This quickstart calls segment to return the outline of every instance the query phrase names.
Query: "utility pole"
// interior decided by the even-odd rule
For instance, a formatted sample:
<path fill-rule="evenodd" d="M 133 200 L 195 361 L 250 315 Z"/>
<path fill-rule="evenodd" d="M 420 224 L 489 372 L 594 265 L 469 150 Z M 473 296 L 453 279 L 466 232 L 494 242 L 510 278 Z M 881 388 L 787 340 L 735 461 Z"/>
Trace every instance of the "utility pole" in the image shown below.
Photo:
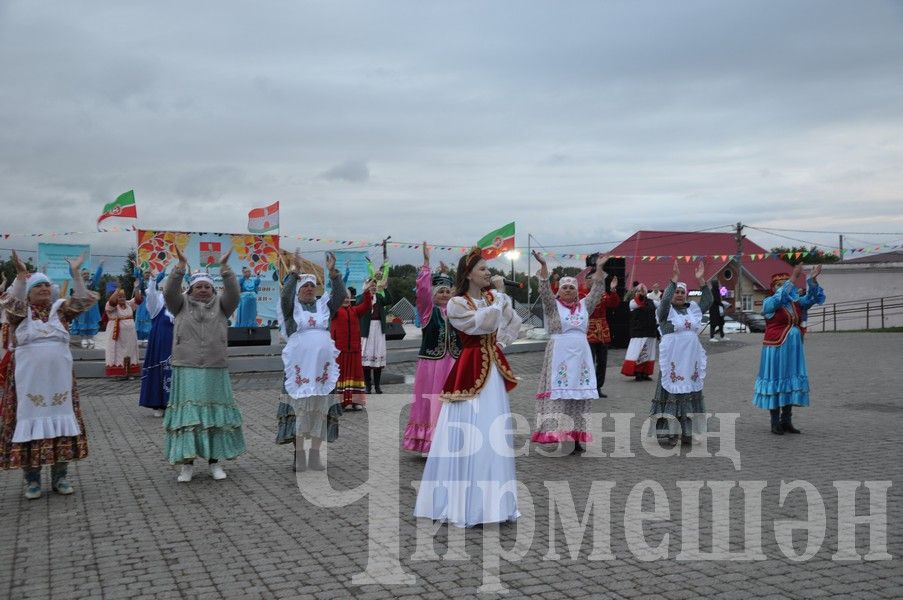
<path fill-rule="evenodd" d="M 527 306 L 530 307 L 531 293 L 530 265 L 532 255 L 531 248 L 531 241 L 532 235 L 528 233 L 527 261 L 526 283 L 527 289 L 526 298 Z"/>
<path fill-rule="evenodd" d="M 742 233 L 744 226 L 740 221 L 736 225 L 735 239 L 736 243 L 736 250 L 735 259 L 737 271 L 737 275 L 735 287 L 735 311 L 738 316 L 743 315 L 742 304 L 742 255 L 743 251 L 742 247 L 744 237 Z"/>
<path fill-rule="evenodd" d="M 843 234 L 839 234 L 839 245 L 840 259 L 842 262 L 844 253 L 843 248 Z"/>

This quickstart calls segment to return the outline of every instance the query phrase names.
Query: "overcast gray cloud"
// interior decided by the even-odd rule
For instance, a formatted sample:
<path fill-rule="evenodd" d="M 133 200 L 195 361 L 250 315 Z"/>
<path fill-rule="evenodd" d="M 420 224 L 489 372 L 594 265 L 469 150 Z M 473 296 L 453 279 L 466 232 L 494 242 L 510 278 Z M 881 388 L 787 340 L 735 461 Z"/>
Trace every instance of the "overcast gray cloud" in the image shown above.
<path fill-rule="evenodd" d="M 698 229 L 740 221 L 767 226 L 822 230 L 903 231 L 900 207 L 903 173 L 903 10 L 898 2 L 482 2 L 176 2 L 13 2 L 0 3 L 0 196 L 6 210 L 3 231 L 90 231 L 102 205 L 126 189 L 136 189 L 141 227 L 242 231 L 248 209 L 281 200 L 284 233 L 347 239 L 392 239 L 464 245 L 511 219 L 546 244 L 623 239 L 637 229 Z M 89 235 L 85 240 L 112 253 L 129 245 L 125 234 Z M 750 236 L 766 246 L 787 241 L 750 232 Z M 808 235 L 814 241 L 832 243 L 836 236 Z"/>

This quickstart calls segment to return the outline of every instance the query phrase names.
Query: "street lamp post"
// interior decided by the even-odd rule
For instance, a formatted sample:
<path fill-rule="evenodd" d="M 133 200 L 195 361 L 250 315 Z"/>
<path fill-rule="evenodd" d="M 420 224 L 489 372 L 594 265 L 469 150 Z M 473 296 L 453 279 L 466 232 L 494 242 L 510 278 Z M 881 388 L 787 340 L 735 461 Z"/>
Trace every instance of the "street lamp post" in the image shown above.
<path fill-rule="evenodd" d="M 512 282 L 516 281 L 514 264 L 515 260 L 520 259 L 520 251 L 516 250 L 511 250 L 506 252 L 506 256 L 511 262 L 511 280 Z"/>

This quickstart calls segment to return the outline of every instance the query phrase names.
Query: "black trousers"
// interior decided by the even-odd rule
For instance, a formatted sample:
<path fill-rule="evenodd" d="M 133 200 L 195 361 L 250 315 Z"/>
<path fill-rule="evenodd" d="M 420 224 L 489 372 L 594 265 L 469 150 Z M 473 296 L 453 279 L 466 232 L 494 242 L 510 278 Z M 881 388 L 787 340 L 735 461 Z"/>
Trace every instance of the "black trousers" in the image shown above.
<path fill-rule="evenodd" d="M 716 332 L 720 332 L 720 337 L 723 338 L 724 336 L 724 321 L 717 322 L 717 323 L 710 320 L 710 338 L 714 338 L 716 333 Z"/>
<path fill-rule="evenodd" d="M 601 343 L 589 343 L 592 354 L 594 363 L 597 382 L 597 388 L 601 389 L 605 382 L 607 362 L 607 344 Z"/>

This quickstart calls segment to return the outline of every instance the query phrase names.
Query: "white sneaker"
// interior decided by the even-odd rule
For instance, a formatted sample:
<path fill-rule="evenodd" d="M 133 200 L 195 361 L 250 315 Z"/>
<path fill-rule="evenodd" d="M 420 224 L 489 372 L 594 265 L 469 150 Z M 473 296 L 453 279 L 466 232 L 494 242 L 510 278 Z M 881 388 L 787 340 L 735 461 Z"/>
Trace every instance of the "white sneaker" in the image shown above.
<path fill-rule="evenodd" d="M 726 337 L 722 338 L 721 337 L 721 341 L 730 341 L 730 338 Z"/>
<path fill-rule="evenodd" d="M 710 338 L 710 343 L 717 343 L 718 341 L 718 339 L 716 338 Z"/>
<path fill-rule="evenodd" d="M 157 409 L 153 411 L 153 416 L 156 417 L 160 418 L 164 417 L 164 411 L 161 409 Z"/>
<path fill-rule="evenodd" d="M 186 483 L 191 481 L 193 477 L 193 465 L 189 464 L 181 465 L 181 470 L 179 475 L 177 481 L 181 483 Z"/>
<path fill-rule="evenodd" d="M 88 346 L 88 340 L 86 339 L 82 339 L 80 344 L 82 348 L 87 348 Z"/>
<path fill-rule="evenodd" d="M 227 475 L 220 464 L 216 463 L 210 466 L 212 476 L 214 480 L 222 480 L 227 478 Z"/>
<path fill-rule="evenodd" d="M 89 339 L 91 340 L 88 340 L 88 347 L 91 348 L 95 348 L 95 342 L 93 339 Z"/>

